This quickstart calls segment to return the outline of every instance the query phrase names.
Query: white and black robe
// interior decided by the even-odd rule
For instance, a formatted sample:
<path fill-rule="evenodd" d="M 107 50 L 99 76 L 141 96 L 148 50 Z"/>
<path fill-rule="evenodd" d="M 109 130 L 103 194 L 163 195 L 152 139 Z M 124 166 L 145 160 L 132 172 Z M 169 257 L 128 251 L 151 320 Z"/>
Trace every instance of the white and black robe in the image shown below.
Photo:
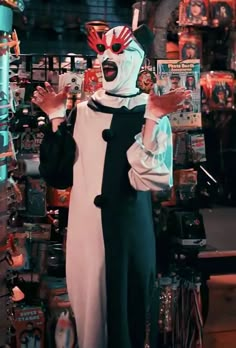
<path fill-rule="evenodd" d="M 95 93 L 88 103 L 84 102 L 78 105 L 71 117 L 75 119 L 72 136 L 68 125 L 64 122 L 55 134 L 48 128 L 41 146 L 40 161 L 40 171 L 48 184 L 58 188 L 72 187 L 70 203 L 67 242 L 66 274 L 69 296 L 76 320 L 80 348 L 143 348 L 144 344 L 146 315 L 155 279 L 155 240 L 152 215 L 151 190 L 161 190 L 171 185 L 172 175 L 172 149 L 170 125 L 167 116 L 162 119 L 156 131 L 156 147 L 154 152 L 146 150 L 142 144 L 140 132 L 145 121 L 144 115 L 147 96 L 143 94 L 127 98 L 110 96 L 102 90 Z"/>

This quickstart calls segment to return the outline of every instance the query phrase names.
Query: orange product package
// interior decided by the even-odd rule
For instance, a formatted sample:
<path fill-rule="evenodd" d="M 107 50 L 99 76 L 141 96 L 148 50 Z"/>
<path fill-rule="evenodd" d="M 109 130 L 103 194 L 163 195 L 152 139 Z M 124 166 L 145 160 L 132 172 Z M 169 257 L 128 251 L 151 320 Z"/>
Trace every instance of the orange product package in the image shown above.
<path fill-rule="evenodd" d="M 180 34 L 179 43 L 179 51 L 180 59 L 201 59 L 202 55 L 202 40 L 201 35 L 195 32 L 184 32 L 184 31 Z"/>
<path fill-rule="evenodd" d="M 208 0 L 182 0 L 180 4 L 179 11 L 179 25 L 182 26 L 207 26 L 209 23 L 209 4 Z"/>
<path fill-rule="evenodd" d="M 86 70 L 84 76 L 84 91 L 87 95 L 87 93 L 91 94 L 95 92 L 97 90 L 101 88 L 102 88 L 102 72 L 100 67 L 95 67 L 97 68 L 91 68 Z"/>
<path fill-rule="evenodd" d="M 58 189 L 51 187 L 48 186 L 47 189 L 47 203 L 49 206 L 56 207 L 63 207 L 68 208 L 69 206 L 70 198 L 71 188 L 63 189 Z"/>
<path fill-rule="evenodd" d="M 207 74 L 207 83 L 209 94 L 209 106 L 211 110 L 221 110 L 232 109 L 234 106 L 234 76 L 232 73 L 225 71 L 212 71 Z"/>
<path fill-rule="evenodd" d="M 32 347 L 45 348 L 45 319 L 43 311 L 41 307 L 34 307 L 32 306 L 30 307 L 27 306 L 22 308 L 15 308 L 15 316 L 13 324 L 15 330 L 16 340 L 16 348 L 27 347 Z"/>

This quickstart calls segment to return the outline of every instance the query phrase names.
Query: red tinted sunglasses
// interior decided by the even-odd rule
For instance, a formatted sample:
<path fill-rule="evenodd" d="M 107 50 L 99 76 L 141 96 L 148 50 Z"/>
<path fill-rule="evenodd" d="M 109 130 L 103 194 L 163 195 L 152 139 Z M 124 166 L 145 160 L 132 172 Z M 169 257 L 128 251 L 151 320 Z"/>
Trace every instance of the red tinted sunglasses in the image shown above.
<path fill-rule="evenodd" d="M 88 39 L 88 43 L 91 48 L 92 49 L 98 54 L 102 54 L 106 51 L 104 50 L 110 49 L 113 53 L 118 54 L 119 54 L 129 45 L 132 40 L 133 34 L 132 36 L 132 32 L 129 27 L 124 27 L 118 36 L 117 38 L 114 33 L 111 42 L 110 46 L 107 45 L 106 38 L 104 34 L 103 34 L 101 38 L 97 33 L 94 28 L 89 29 Z"/>

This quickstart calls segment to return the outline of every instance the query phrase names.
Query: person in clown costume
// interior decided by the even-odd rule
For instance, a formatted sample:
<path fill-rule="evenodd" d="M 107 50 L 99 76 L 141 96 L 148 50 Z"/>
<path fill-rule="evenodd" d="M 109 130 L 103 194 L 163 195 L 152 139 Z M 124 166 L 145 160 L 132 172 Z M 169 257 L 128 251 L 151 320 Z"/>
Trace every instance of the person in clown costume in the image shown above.
<path fill-rule="evenodd" d="M 155 269 L 155 239 L 152 215 L 151 191 L 159 191 L 172 186 L 172 138 L 171 127 L 167 115 L 180 109 L 184 100 L 189 98 L 190 92 L 182 88 L 161 96 L 152 91 L 149 95 L 140 92 L 136 85 L 137 79 L 145 54 L 142 44 L 142 35 L 133 32 L 127 26 L 119 26 L 107 31 L 101 38 L 93 29 L 89 32 L 88 41 L 91 48 L 96 51 L 102 69 L 103 81 L 103 88 L 95 92 L 90 100 L 82 102 L 72 111 L 69 120 L 65 118 L 65 101 L 69 85 L 57 94 L 47 81 L 44 88 L 38 86 L 34 93 L 33 102 L 41 108 L 49 117 L 50 123 L 47 127 L 40 151 L 40 171 L 42 176 L 50 186 L 58 188 L 72 187 L 69 212 L 67 243 L 66 275 L 69 297 L 76 321 L 79 348 L 143 348 L 145 340 L 145 328 L 156 276 Z"/>

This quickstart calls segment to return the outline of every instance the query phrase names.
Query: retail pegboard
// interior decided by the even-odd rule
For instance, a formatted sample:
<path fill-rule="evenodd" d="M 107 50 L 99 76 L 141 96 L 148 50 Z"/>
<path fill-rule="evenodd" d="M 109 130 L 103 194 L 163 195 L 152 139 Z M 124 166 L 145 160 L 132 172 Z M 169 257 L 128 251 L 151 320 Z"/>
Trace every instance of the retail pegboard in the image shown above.
<path fill-rule="evenodd" d="M 96 57 L 94 56 L 72 55 L 57 55 L 49 54 L 51 55 L 43 54 L 45 55 L 35 54 L 21 54 L 18 59 L 13 62 L 15 64 L 12 67 L 13 71 L 15 68 L 15 74 L 20 78 L 27 78 L 30 82 L 39 81 L 46 81 L 48 77 L 48 73 L 54 71 L 59 73 L 63 73 L 67 71 L 72 71 L 85 70 L 88 68 L 92 67 L 93 62 Z"/>
<path fill-rule="evenodd" d="M 36 54 L 22 54 L 18 57 L 14 57 L 10 63 L 10 81 L 13 91 L 17 85 L 17 100 L 21 102 L 24 98 L 24 104 L 28 104 L 31 100 L 33 92 L 38 85 L 44 85 L 44 81 L 49 81 L 54 87 L 58 86 L 59 75 L 68 72 L 82 72 L 93 66 L 96 58 L 95 56 L 71 55 L 60 55 L 46 54 L 42 55 Z M 21 96 L 21 90 L 24 95 L 25 96 Z"/>

